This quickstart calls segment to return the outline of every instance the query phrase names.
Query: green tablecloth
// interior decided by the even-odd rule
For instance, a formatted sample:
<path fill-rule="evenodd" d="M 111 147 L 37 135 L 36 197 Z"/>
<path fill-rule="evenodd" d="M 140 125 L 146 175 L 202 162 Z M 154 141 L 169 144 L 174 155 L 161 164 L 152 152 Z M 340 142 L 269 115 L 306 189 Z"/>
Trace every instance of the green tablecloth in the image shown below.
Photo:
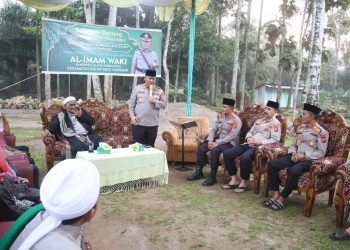
<path fill-rule="evenodd" d="M 168 184 L 168 177 L 169 171 L 166 156 L 164 152 L 153 148 L 146 149 L 142 152 L 133 152 L 127 148 L 123 148 L 119 149 L 113 149 L 111 154 L 97 154 L 95 150 L 93 154 L 86 151 L 78 152 L 76 158 L 88 160 L 95 164 L 100 174 L 100 178 L 101 192 L 127 191 L 137 188 L 143 188 Z"/>

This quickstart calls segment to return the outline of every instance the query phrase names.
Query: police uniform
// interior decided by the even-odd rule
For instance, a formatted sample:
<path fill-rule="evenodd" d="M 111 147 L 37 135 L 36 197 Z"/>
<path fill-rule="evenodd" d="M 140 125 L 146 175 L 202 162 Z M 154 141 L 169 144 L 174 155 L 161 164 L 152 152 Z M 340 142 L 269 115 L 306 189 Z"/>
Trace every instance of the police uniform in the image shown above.
<path fill-rule="evenodd" d="M 196 180 L 203 176 L 202 169 L 206 163 L 207 157 L 207 152 L 210 151 L 211 161 L 211 170 L 209 178 L 202 184 L 205 185 L 208 183 L 212 185 L 216 182 L 216 173 L 218 169 L 219 161 L 220 154 L 226 150 L 238 145 L 239 141 L 239 135 L 242 125 L 240 118 L 237 115 L 233 114 L 229 117 L 224 116 L 216 122 L 211 130 L 207 140 L 199 145 L 197 154 L 196 165 L 196 172 L 191 176 L 186 179 L 191 180 Z M 231 99 L 226 99 L 222 100 L 224 105 L 234 106 L 235 101 Z M 209 150 L 208 146 L 209 142 L 215 142 L 219 145 L 211 150 Z"/>
<path fill-rule="evenodd" d="M 296 134 L 294 134 L 292 144 L 289 148 L 286 156 L 272 160 L 268 165 L 268 186 L 270 191 L 279 191 L 280 178 L 278 174 L 280 170 L 287 168 L 288 170 L 288 174 L 284 189 L 281 193 L 282 198 L 287 198 L 294 189 L 297 188 L 298 179 L 303 173 L 309 171 L 312 162 L 325 156 L 327 148 L 329 136 L 328 132 L 317 123 L 314 127 L 309 127 L 305 124 L 298 127 Z M 317 115 L 321 110 L 317 107 L 309 104 L 305 106 L 304 103 L 304 110 L 310 111 Z M 305 154 L 305 158 L 303 161 L 293 162 L 291 159 L 293 153 Z"/>
<path fill-rule="evenodd" d="M 255 157 L 256 147 L 255 145 L 250 145 L 247 143 L 245 143 L 232 148 L 224 152 L 223 156 L 224 158 L 225 166 L 230 176 L 233 176 L 237 174 L 237 169 L 235 161 L 236 157 L 240 156 L 240 175 L 243 180 L 249 180 L 252 166 L 252 162 Z M 261 119 L 256 120 L 253 126 L 247 134 L 245 139 L 254 138 L 260 140 L 262 145 L 268 144 L 279 143 L 281 136 L 281 124 L 275 116 L 271 118 L 266 117 Z M 279 106 L 277 102 L 268 101 L 266 106 L 274 108 L 278 110 Z"/>
<path fill-rule="evenodd" d="M 144 84 L 136 86 L 132 92 L 129 102 L 129 112 L 130 116 L 134 116 L 138 118 L 139 122 L 135 125 L 133 125 L 133 135 L 134 143 L 137 142 L 143 144 L 149 145 L 153 147 L 157 136 L 159 121 L 159 110 L 167 108 L 167 103 L 164 92 L 160 87 L 154 86 L 152 90 L 152 95 L 155 99 L 155 103 L 148 102 L 148 98 L 150 95 L 150 88 L 146 88 Z M 145 75 L 155 76 L 156 72 L 153 70 L 148 70 Z M 151 74 L 148 72 L 152 72 Z"/>
<path fill-rule="evenodd" d="M 135 68 L 135 74 L 145 74 L 147 69 L 155 69 L 159 67 L 160 65 L 158 57 L 156 52 L 149 48 L 150 49 L 139 48 L 141 49 L 136 50 L 135 52 L 132 60 L 132 64 Z M 141 35 L 142 40 L 146 41 L 150 41 L 153 37 L 147 32 L 146 32 L 142 34 Z"/>

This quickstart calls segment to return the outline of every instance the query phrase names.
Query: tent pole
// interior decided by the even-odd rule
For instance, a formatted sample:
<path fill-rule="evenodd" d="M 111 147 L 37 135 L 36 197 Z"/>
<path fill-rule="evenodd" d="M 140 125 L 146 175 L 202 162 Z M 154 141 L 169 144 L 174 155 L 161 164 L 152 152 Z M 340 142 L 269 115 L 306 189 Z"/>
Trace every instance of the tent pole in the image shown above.
<path fill-rule="evenodd" d="M 192 108 L 191 104 L 192 88 L 193 72 L 194 58 L 194 54 L 195 34 L 195 27 L 196 17 L 195 4 L 196 0 L 192 0 L 192 6 L 190 20 L 190 35 L 188 63 L 188 80 L 187 99 L 186 112 L 186 116 L 192 116 Z"/>

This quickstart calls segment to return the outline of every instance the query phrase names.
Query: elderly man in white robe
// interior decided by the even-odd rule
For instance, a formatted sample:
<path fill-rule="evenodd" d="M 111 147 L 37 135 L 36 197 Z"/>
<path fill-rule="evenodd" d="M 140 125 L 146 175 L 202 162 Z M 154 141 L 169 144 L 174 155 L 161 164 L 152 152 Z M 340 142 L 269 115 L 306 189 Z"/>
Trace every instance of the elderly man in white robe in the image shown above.
<path fill-rule="evenodd" d="M 66 150 L 66 158 L 75 158 L 78 151 L 84 151 L 96 149 L 101 139 L 97 134 L 92 131 L 92 126 L 95 122 L 93 118 L 89 114 L 89 113 L 79 107 L 77 104 L 76 97 L 70 96 L 63 101 L 63 105 L 64 111 L 59 113 L 50 123 L 48 129 L 51 134 L 58 136 L 62 134 L 69 143 L 71 148 Z"/>
<path fill-rule="evenodd" d="M 26 250 L 30 249 L 35 250 L 60 250 L 62 249 L 77 250 L 81 249 L 81 244 L 85 242 L 82 236 L 82 226 L 93 218 L 96 212 L 100 186 L 100 178 L 99 173 L 95 166 L 89 161 L 77 159 L 68 159 L 59 163 L 52 168 L 45 177 L 41 185 L 40 196 L 45 211 L 37 214 L 26 226 L 17 238 L 9 250 Z"/>

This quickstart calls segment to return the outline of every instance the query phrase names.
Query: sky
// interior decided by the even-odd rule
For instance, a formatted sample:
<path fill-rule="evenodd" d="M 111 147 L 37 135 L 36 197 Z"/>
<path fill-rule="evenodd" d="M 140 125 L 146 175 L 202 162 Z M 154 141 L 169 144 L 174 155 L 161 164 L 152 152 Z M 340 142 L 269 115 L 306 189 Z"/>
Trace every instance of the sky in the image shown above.
<path fill-rule="evenodd" d="M 287 33 L 288 31 L 287 37 L 294 34 L 296 42 L 299 38 L 299 35 L 302 18 L 303 11 L 304 7 L 304 0 L 296 0 L 296 4 L 299 8 L 299 13 L 295 16 L 288 20 L 287 21 Z M 279 7 L 283 0 L 264 0 L 263 13 L 262 21 L 262 25 L 267 22 L 275 19 L 280 17 L 281 15 Z M 259 23 L 260 12 L 261 0 L 252 0 L 251 17 L 251 23 L 256 27 L 258 27 Z M 223 22 L 224 25 L 228 25 L 230 22 L 234 21 L 234 17 L 226 17 Z M 243 11 L 246 12 L 247 10 L 247 4 L 245 3 L 243 7 Z"/>

